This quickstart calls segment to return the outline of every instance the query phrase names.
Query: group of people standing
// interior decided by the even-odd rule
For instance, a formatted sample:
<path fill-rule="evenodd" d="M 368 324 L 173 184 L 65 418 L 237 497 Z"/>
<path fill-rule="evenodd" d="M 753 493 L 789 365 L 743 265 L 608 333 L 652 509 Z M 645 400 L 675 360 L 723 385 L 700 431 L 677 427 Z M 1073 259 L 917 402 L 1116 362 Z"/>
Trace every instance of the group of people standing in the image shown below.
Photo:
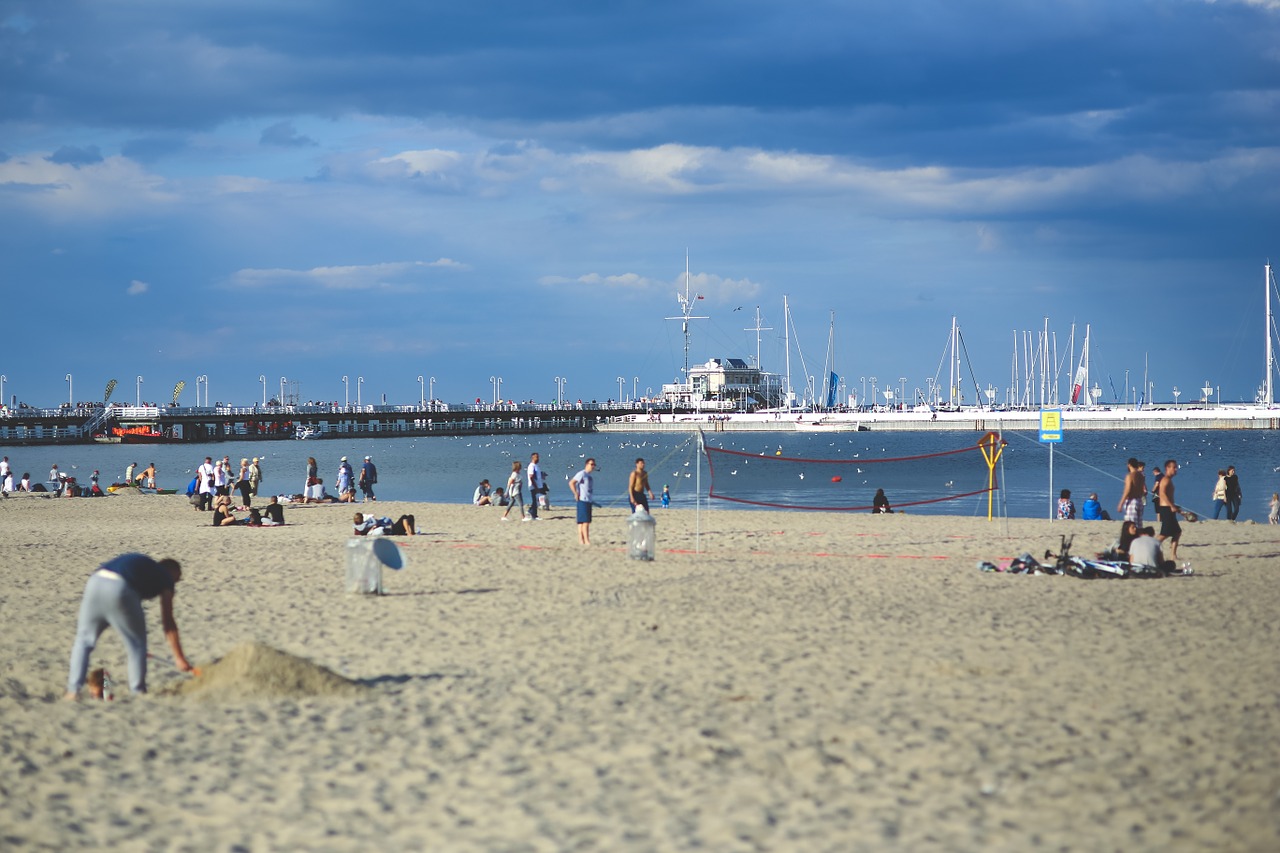
<path fill-rule="evenodd" d="M 263 479 L 263 471 L 260 458 L 241 458 L 237 472 L 233 473 L 229 455 L 216 463 L 210 456 L 206 456 L 203 463 L 197 467 L 195 476 L 188 488 L 188 495 L 192 497 L 192 503 L 198 511 L 208 511 L 214 508 L 215 498 L 225 497 L 229 499 L 224 503 L 230 504 L 229 496 L 233 490 L 238 491 L 241 497 L 243 510 L 248 511 Z"/>
<path fill-rule="evenodd" d="M 318 464 L 315 457 L 307 457 L 304 488 L 301 503 L 323 503 L 332 500 L 339 502 L 355 503 L 357 485 L 361 491 L 365 502 L 377 500 L 374 487 L 378 480 L 377 469 L 370 456 L 365 455 L 358 478 L 346 455 L 341 457 L 334 483 L 336 498 L 330 498 L 326 492 L 323 481 L 319 475 Z"/>
<path fill-rule="evenodd" d="M 549 488 L 540 464 L 540 453 L 532 452 L 527 468 L 520 460 L 514 460 L 504 487 L 493 489 L 488 479 L 481 480 L 473 495 L 472 503 L 476 506 L 504 505 L 506 509 L 500 518 L 507 522 L 518 506 L 520 520 L 526 522 L 538 521 L 540 509 L 550 509 Z M 575 512 L 580 544 L 589 545 L 594 502 L 594 476 L 597 470 L 595 458 L 587 458 L 582 469 L 569 479 L 569 487 L 575 502 Z M 627 494 L 632 511 L 649 511 L 649 501 L 656 498 L 651 487 L 643 458 L 637 458 L 628 480 Z M 669 492 L 664 486 L 663 505 L 669 505 Z M 525 492 L 527 488 L 530 502 L 526 511 Z"/>
<path fill-rule="evenodd" d="M 1188 517 L 1194 520 L 1194 516 L 1176 504 L 1174 480 L 1179 470 L 1177 460 L 1169 459 L 1164 463 L 1163 470 L 1153 467 L 1154 483 L 1150 491 L 1160 525 L 1156 541 L 1161 544 L 1168 540 L 1171 544 L 1171 557 L 1175 560 L 1182 530 L 1178 516 Z M 1117 507 L 1125 523 L 1122 527 L 1122 538 L 1131 523 L 1138 532 L 1143 530 L 1143 518 L 1148 490 L 1145 475 L 1145 463 L 1131 456 L 1127 463 L 1127 473 L 1121 498 Z"/>

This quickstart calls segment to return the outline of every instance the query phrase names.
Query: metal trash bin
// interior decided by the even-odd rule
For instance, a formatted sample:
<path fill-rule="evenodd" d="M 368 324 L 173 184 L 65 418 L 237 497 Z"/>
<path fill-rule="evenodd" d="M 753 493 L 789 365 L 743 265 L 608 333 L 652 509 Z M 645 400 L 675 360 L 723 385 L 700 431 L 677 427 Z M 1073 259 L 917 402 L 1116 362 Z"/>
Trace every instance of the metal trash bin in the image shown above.
<path fill-rule="evenodd" d="M 628 520 L 629 532 L 629 545 L 628 556 L 632 559 L 651 561 L 655 560 L 656 550 L 656 521 L 653 516 L 638 506 Z"/>
<path fill-rule="evenodd" d="M 405 562 L 399 546 L 387 537 L 352 537 L 347 540 L 346 553 L 346 591 L 353 593 L 379 595 L 383 594 L 382 571 L 384 567 L 396 570 L 403 568 Z"/>

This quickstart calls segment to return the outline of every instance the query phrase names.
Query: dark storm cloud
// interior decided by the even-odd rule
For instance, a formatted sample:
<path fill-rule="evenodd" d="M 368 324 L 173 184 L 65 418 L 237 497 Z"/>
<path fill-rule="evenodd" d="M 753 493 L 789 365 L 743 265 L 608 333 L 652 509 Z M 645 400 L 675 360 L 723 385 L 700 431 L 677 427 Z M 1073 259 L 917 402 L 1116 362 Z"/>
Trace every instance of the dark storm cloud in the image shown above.
<path fill-rule="evenodd" d="M 286 120 L 274 124 L 264 129 L 260 135 L 260 144 L 286 147 L 308 147 L 317 145 L 316 141 L 304 135 L 299 134 L 291 121 Z"/>
<path fill-rule="evenodd" d="M 10 57 L 0 112 L 7 119 L 139 127 L 213 127 L 233 117 L 357 112 L 551 124 L 662 110 L 713 110 L 678 136 L 693 145 L 789 147 L 894 159 L 909 151 L 924 159 L 977 164 L 990 160 L 993 150 L 1041 151 L 1046 162 L 1070 164 L 1092 155 L 1106 157 L 1119 145 L 1170 145 L 1166 127 L 1184 115 L 1209 115 L 1242 138 L 1273 137 L 1262 118 L 1223 94 L 1274 89 L 1277 71 L 1267 49 L 1277 39 L 1276 15 L 1254 6 L 1186 0 L 1048 5 L 1002 2 L 914 4 L 907 15 L 899 4 L 815 3 L 804 7 L 762 2 L 580 4 L 575 2 L 436 4 L 392 0 L 378 3 L 31 3 L 23 11 L 34 23 L 27 32 L 4 30 L 0 45 Z M 652 120 L 634 128 L 578 126 L 579 143 L 625 147 L 660 143 L 676 136 L 675 126 Z M 1137 118 L 1073 136 L 1058 117 L 1101 111 L 1135 111 Z"/>
<path fill-rule="evenodd" d="M 103 157 L 98 146 L 93 145 L 87 146 L 63 146 L 54 151 L 47 159 L 51 162 L 62 165 L 82 166 L 102 162 Z"/>

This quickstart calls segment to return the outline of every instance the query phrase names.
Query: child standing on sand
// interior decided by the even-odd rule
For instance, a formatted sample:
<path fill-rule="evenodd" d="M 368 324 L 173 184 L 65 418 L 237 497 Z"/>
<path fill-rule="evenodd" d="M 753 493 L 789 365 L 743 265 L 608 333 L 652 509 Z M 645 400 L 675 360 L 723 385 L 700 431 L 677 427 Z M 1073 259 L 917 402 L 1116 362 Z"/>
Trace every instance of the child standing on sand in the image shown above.
<path fill-rule="evenodd" d="M 1269 514 L 1269 523 L 1275 525 L 1280 523 L 1280 493 L 1273 493 L 1270 503 Z"/>

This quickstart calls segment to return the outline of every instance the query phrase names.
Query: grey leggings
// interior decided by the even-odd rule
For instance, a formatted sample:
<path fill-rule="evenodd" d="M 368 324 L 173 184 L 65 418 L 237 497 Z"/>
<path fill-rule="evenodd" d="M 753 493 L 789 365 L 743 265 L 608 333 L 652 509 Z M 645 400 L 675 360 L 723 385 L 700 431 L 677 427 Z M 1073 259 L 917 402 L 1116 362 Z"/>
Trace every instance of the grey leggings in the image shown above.
<path fill-rule="evenodd" d="M 130 689 L 135 694 L 146 692 L 147 645 L 146 640 L 146 624 L 141 601 L 137 593 L 118 575 L 99 571 L 91 575 L 86 585 L 80 609 L 76 635 L 71 652 L 67 691 L 77 693 L 85 684 L 91 656 L 100 635 L 109 624 L 123 638 L 128 654 L 128 670 Z"/>

